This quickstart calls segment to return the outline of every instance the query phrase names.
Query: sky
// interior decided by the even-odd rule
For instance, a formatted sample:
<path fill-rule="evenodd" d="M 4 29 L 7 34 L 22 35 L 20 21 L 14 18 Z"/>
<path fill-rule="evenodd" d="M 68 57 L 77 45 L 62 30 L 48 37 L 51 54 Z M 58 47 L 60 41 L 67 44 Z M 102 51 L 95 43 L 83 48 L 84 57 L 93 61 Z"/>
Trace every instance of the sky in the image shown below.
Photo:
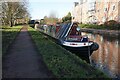
<path fill-rule="evenodd" d="M 78 2 L 80 0 L 29 0 L 29 11 L 31 15 L 32 19 L 42 19 L 45 17 L 43 16 L 48 16 L 52 13 L 55 13 L 56 17 L 61 18 L 65 16 L 65 14 L 66 16 L 68 12 L 72 12 L 74 4 L 74 2 Z"/>

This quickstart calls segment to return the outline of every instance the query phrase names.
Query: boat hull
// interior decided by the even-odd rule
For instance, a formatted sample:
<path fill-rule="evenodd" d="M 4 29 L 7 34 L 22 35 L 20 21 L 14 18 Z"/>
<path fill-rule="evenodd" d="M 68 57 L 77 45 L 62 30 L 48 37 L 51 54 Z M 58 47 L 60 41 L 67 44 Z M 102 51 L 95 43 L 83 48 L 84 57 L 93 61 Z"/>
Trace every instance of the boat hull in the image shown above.
<path fill-rule="evenodd" d="M 63 47 L 71 52 L 81 56 L 90 56 L 93 52 L 93 50 L 90 50 L 90 46 L 80 47 L 74 47 L 66 46 L 62 45 L 62 47 Z"/>

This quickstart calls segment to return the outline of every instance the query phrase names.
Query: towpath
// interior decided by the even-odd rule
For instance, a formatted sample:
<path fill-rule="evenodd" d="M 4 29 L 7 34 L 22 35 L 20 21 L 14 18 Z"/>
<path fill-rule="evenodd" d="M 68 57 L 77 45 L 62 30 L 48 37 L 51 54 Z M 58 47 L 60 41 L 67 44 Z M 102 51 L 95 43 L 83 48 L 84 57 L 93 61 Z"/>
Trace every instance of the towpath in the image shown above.
<path fill-rule="evenodd" d="M 42 56 L 39 54 L 38 53 L 37 49 L 31 38 L 31 37 L 28 32 L 28 26 L 23 26 L 23 27 L 13 43 L 12 44 L 8 50 L 6 54 L 3 58 L 2 69 L 3 70 L 2 77 L 5 78 L 53 78 L 52 72 L 48 70 L 48 69 L 46 65 L 43 61 Z"/>

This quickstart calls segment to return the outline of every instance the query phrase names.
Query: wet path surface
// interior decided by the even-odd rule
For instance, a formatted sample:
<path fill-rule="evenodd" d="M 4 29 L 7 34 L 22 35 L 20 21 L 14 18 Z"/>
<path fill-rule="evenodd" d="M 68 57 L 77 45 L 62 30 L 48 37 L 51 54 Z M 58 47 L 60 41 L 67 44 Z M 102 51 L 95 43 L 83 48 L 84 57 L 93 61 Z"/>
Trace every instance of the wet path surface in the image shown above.
<path fill-rule="evenodd" d="M 41 55 L 39 55 L 37 49 L 34 47 L 36 47 L 33 42 L 28 32 L 27 31 L 27 26 L 24 26 L 19 34 L 13 43 L 8 50 L 6 54 L 3 58 L 3 67 L 2 71 L 3 69 L 3 75 L 2 73 L 3 78 L 49 78 L 53 77 L 52 73 L 50 72 L 44 63 L 42 59 Z"/>

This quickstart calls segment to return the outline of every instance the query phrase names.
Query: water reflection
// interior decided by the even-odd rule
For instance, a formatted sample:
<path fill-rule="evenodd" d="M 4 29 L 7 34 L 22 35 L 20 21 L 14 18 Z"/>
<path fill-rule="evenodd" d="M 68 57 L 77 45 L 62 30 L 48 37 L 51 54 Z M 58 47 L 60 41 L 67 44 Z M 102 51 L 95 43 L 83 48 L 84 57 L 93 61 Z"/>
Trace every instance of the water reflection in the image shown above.
<path fill-rule="evenodd" d="M 120 56 L 119 58 L 120 54 L 118 54 L 120 49 L 120 45 L 118 37 L 112 36 L 101 35 L 95 34 L 86 33 L 82 33 L 82 35 L 88 35 L 89 38 L 95 42 L 97 42 L 99 44 L 99 48 L 96 52 L 95 50 L 91 56 L 91 64 L 96 67 L 100 69 L 107 74 L 114 78 L 117 77 L 119 77 L 120 79 Z"/>

